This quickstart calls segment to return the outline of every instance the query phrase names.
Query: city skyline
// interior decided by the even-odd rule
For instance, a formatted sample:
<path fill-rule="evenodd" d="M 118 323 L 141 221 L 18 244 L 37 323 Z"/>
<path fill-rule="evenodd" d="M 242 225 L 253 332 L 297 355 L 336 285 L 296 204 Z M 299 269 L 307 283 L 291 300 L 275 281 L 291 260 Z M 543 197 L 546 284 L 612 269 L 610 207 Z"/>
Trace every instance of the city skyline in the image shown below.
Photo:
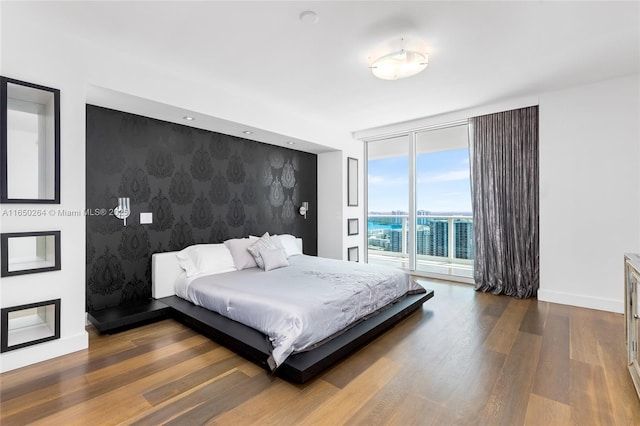
<path fill-rule="evenodd" d="M 440 257 L 451 257 L 459 259 L 473 259 L 474 255 L 473 236 L 473 223 L 471 219 L 441 219 L 437 218 L 431 219 L 419 219 L 415 230 L 416 246 L 416 254 Z M 379 252 L 407 253 L 406 243 L 412 238 L 405 223 L 406 219 L 394 219 L 390 221 L 384 218 L 370 218 L 371 223 L 379 225 L 369 228 L 367 237 L 369 249 Z M 452 253 L 449 253 L 450 236 L 452 240 Z"/>
<path fill-rule="evenodd" d="M 416 200 L 417 210 L 427 211 L 434 214 L 451 213 L 472 213 L 469 160 L 468 148 L 417 155 L 416 161 Z M 387 213 L 395 211 L 408 212 L 409 195 L 408 156 L 368 160 L 368 212 Z"/>

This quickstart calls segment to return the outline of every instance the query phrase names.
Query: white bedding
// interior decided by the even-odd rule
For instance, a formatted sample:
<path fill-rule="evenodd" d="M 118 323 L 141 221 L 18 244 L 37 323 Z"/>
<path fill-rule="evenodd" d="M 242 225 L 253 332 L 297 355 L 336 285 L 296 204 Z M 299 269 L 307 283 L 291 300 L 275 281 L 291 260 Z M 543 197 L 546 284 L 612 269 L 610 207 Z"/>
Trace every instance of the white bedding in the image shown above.
<path fill-rule="evenodd" d="M 266 272 L 258 268 L 212 275 L 201 275 L 188 278 L 184 274 L 176 283 L 176 294 L 194 303 L 258 330 L 268 336 L 272 345 L 272 357 L 269 361 L 271 368 L 276 368 L 292 353 L 310 349 L 316 344 L 408 293 L 425 292 L 413 279 L 400 269 L 300 255 L 289 257 L 290 266 Z"/>

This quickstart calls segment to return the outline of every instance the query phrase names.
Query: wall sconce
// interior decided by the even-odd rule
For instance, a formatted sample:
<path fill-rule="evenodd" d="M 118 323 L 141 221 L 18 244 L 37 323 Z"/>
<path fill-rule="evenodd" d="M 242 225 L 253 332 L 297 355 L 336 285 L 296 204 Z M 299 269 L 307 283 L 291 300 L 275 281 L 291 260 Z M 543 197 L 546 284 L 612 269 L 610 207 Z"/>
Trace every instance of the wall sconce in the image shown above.
<path fill-rule="evenodd" d="M 130 201 L 129 197 L 119 197 L 118 200 L 118 206 L 115 207 L 114 211 L 114 215 L 118 218 L 124 220 L 124 226 L 126 226 L 126 220 L 128 216 L 129 218 L 130 212 Z"/>
<path fill-rule="evenodd" d="M 302 202 L 302 204 L 300 208 L 299 209 L 299 213 L 306 219 L 307 214 L 309 207 L 309 203 L 307 202 Z"/>

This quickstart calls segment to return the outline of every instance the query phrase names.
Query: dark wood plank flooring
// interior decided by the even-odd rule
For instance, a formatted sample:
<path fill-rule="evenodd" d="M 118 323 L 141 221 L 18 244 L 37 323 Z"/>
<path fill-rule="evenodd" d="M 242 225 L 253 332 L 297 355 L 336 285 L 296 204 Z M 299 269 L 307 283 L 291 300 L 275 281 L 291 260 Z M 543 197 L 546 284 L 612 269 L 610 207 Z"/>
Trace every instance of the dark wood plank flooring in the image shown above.
<path fill-rule="evenodd" d="M 528 300 L 520 300 L 474 292 L 470 286 L 428 281 L 427 287 L 435 289 L 435 295 L 422 309 L 364 348 L 305 385 L 295 385 L 270 375 L 255 365 L 171 319 L 112 335 L 100 336 L 90 326 L 90 349 L 0 375 L 0 425 L 124 424 L 307 425 L 454 425 L 640 425 L 640 403 L 626 368 L 623 315 Z"/>

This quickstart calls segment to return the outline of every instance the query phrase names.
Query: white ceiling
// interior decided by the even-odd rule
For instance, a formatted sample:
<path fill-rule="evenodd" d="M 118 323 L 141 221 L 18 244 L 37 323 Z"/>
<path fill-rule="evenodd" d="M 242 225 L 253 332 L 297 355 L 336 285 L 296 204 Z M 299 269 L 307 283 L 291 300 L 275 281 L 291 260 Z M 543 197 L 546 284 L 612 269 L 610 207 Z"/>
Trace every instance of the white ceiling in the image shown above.
<path fill-rule="evenodd" d="M 538 1 L 534 2 L 372 1 L 308 2 L 304 1 L 164 2 L 132 1 L 128 2 L 49 2 L 32 9 L 31 13 L 65 31 L 89 41 L 98 49 L 103 46 L 133 55 L 147 62 L 170 68 L 195 81 L 206 81 L 238 96 L 256 100 L 283 115 L 302 116 L 340 132 L 350 132 L 443 113 L 640 72 L 640 2 L 576 2 Z M 368 70 L 369 56 L 382 54 L 384 47 L 397 48 L 402 37 L 407 45 L 423 48 L 429 55 L 429 65 L 426 71 L 412 78 L 394 81 L 377 80 Z M 297 17 L 304 10 L 314 10 L 320 18 L 315 25 L 304 24 Z M 289 137 L 297 137 L 293 129 Z"/>

